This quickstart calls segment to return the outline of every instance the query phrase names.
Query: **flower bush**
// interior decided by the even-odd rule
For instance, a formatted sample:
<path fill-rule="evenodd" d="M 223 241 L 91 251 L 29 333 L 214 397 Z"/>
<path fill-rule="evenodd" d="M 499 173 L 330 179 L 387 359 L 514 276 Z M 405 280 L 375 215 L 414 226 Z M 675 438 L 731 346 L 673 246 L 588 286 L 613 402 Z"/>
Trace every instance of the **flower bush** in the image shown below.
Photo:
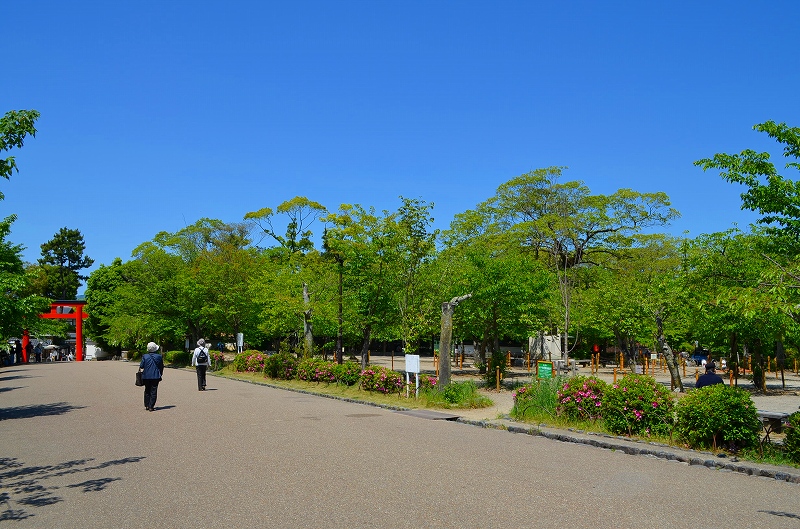
<path fill-rule="evenodd" d="M 673 414 L 673 402 L 671 392 L 652 377 L 645 375 L 626 374 L 619 382 L 608 387 L 603 396 L 601 412 L 606 428 L 613 433 L 630 435 L 639 434 L 667 434 L 671 432 L 674 423 Z"/>
<path fill-rule="evenodd" d="M 675 429 L 678 436 L 693 448 L 716 448 L 725 444 L 734 450 L 753 446 L 758 442 L 761 425 L 756 408 L 748 392 L 740 388 L 727 386 L 722 383 L 691 391 L 679 401 L 676 407 L 677 424 Z"/>
<path fill-rule="evenodd" d="M 369 366 L 361 372 L 361 388 L 367 391 L 378 391 L 386 394 L 393 393 L 400 393 L 404 385 L 402 374 L 379 366 Z"/>
<path fill-rule="evenodd" d="M 349 386 L 355 385 L 360 381 L 361 371 L 361 367 L 359 363 L 350 361 L 348 361 L 341 364 L 333 363 L 332 370 L 337 383 Z"/>
<path fill-rule="evenodd" d="M 214 370 L 218 370 L 224 367 L 225 363 L 225 359 L 224 354 L 220 351 L 213 351 L 213 350 L 208 353 Z"/>
<path fill-rule="evenodd" d="M 317 357 L 302 359 L 297 365 L 296 377 L 300 380 L 311 382 L 325 382 L 329 383 L 337 381 L 333 369 L 334 362 L 326 361 Z"/>
<path fill-rule="evenodd" d="M 236 355 L 232 363 L 234 370 L 238 372 L 263 372 L 265 359 L 268 356 L 258 350 L 246 350 Z"/>
<path fill-rule="evenodd" d="M 800 463 L 800 410 L 790 415 L 787 420 L 787 423 L 784 427 L 785 434 L 784 447 L 788 458 L 796 463 Z"/>
<path fill-rule="evenodd" d="M 556 407 L 557 414 L 573 420 L 595 420 L 600 418 L 603 396 L 608 386 L 605 382 L 595 377 L 587 377 L 579 376 L 567 380 L 557 392 L 558 403 Z"/>
<path fill-rule="evenodd" d="M 264 375 L 274 379 L 279 379 L 290 380 L 295 378 L 298 364 L 296 357 L 290 353 L 283 351 L 267 357 L 264 366 Z"/>
<path fill-rule="evenodd" d="M 438 381 L 436 377 L 426 374 L 419 374 L 419 387 L 421 391 L 430 390 L 435 389 Z"/>
<path fill-rule="evenodd" d="M 558 403 L 558 391 L 563 387 L 565 380 L 562 376 L 557 378 L 543 379 L 534 384 L 529 384 L 518 387 L 513 394 L 514 404 L 510 413 L 512 417 L 519 419 L 542 419 L 551 418 L 556 414 L 556 410 Z"/>

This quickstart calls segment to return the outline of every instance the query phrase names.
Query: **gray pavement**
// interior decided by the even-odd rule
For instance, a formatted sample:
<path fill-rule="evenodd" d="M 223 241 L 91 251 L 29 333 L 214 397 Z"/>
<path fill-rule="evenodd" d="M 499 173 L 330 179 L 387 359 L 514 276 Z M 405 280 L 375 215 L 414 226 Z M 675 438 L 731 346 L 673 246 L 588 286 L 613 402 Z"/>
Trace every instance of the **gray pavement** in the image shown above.
<path fill-rule="evenodd" d="M 159 390 L 158 410 L 144 411 L 141 388 L 133 386 L 135 364 L 109 361 L 16 366 L 0 370 L 0 520 L 2 527 L 93 528 L 118 527 L 244 528 L 257 527 L 466 527 L 518 525 L 552 527 L 663 527 L 667 525 L 717 527 L 796 527 L 800 526 L 800 485 L 778 479 L 757 477 L 659 457 L 630 456 L 626 451 L 560 441 L 543 435 L 515 435 L 498 428 L 482 428 L 463 422 L 429 420 L 379 408 L 212 377 L 207 391 L 198 393 L 193 371 L 168 369 Z"/>

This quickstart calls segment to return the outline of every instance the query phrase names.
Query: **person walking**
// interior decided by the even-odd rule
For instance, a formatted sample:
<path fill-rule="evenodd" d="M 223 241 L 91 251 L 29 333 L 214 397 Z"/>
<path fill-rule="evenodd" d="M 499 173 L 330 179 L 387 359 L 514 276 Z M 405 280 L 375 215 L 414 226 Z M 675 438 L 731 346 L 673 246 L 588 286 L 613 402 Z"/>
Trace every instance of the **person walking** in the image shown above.
<path fill-rule="evenodd" d="M 199 391 L 204 391 L 206 388 L 206 374 L 209 364 L 209 350 L 205 347 L 205 343 L 204 339 L 200 339 L 197 343 L 198 347 L 194 351 L 192 359 L 192 365 L 196 368 L 198 388 Z"/>
<path fill-rule="evenodd" d="M 153 342 L 147 343 L 147 353 L 143 356 L 139 367 L 142 372 L 142 380 L 144 384 L 144 406 L 147 411 L 154 411 L 157 398 L 157 392 L 159 383 L 162 379 L 164 365 L 162 355 L 158 353 L 160 347 Z"/>

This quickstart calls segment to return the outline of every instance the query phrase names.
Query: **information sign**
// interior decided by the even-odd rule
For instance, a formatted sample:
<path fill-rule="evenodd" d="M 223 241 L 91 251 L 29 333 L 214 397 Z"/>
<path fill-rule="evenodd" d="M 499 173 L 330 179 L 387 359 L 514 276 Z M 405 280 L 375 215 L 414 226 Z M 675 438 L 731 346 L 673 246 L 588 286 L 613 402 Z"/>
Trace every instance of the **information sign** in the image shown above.
<path fill-rule="evenodd" d="M 553 361 L 537 361 L 537 378 L 542 379 L 549 378 L 553 378 Z"/>

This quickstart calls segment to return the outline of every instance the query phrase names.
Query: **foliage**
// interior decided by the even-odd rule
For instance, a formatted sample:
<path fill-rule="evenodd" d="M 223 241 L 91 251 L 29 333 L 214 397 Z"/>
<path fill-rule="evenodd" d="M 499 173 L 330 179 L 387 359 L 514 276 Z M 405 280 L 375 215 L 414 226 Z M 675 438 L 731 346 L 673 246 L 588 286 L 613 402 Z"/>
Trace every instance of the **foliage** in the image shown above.
<path fill-rule="evenodd" d="M 427 382 L 425 386 L 420 385 L 420 398 L 425 401 L 427 406 L 432 406 L 448 408 L 481 408 L 493 405 L 491 400 L 478 392 L 478 386 L 472 381 L 465 381 L 461 382 L 454 382 L 442 388 L 430 387 Z"/>
<path fill-rule="evenodd" d="M 260 373 L 265 371 L 265 366 L 267 362 L 268 355 L 260 351 L 252 350 L 246 350 L 236 355 L 233 361 L 233 367 L 235 371 Z"/>
<path fill-rule="evenodd" d="M 83 253 L 86 246 L 82 235 L 79 230 L 62 227 L 51 240 L 41 245 L 42 258 L 38 260 L 39 264 L 45 268 L 47 279 L 47 291 L 42 293 L 47 297 L 64 300 L 75 299 L 81 281 L 86 280 L 87 276 L 80 275 L 79 271 L 89 267 L 95 262 Z"/>
<path fill-rule="evenodd" d="M 437 385 L 437 378 L 434 376 L 422 373 L 424 374 L 419 374 L 419 390 L 424 391 L 435 389 Z"/>
<path fill-rule="evenodd" d="M 557 378 L 543 379 L 534 384 L 529 384 L 518 387 L 514 392 L 514 404 L 510 414 L 514 418 L 522 420 L 543 417 L 551 418 L 555 416 L 556 410 L 558 403 L 558 390 L 563 387 L 565 380 L 562 376 Z"/>
<path fill-rule="evenodd" d="M 497 385 L 497 381 L 498 367 L 499 369 L 500 381 L 506 378 L 508 370 L 506 355 L 499 350 L 494 350 L 488 361 L 488 367 L 485 376 L 485 380 L 487 387 L 494 387 Z"/>
<path fill-rule="evenodd" d="M 557 392 L 558 403 L 556 410 L 558 414 L 574 420 L 595 420 L 601 417 L 601 408 L 604 394 L 608 388 L 608 384 L 598 378 L 578 376 L 568 379 Z"/>
<path fill-rule="evenodd" d="M 219 351 L 212 350 L 208 353 L 210 358 L 212 367 L 213 370 L 217 370 L 222 369 L 225 365 L 225 356 L 223 352 Z"/>
<path fill-rule="evenodd" d="M 355 362 L 347 361 L 341 364 L 333 363 L 332 369 L 336 382 L 348 386 L 356 385 L 360 381 L 361 371 L 361 365 Z"/>
<path fill-rule="evenodd" d="M 337 381 L 334 371 L 335 362 L 326 361 L 318 357 L 311 357 L 300 360 L 297 365 L 296 376 L 297 379 L 310 382 L 325 382 L 329 383 Z"/>
<path fill-rule="evenodd" d="M 386 394 L 396 393 L 400 394 L 404 386 L 402 374 L 391 370 L 381 366 L 369 366 L 361 372 L 361 388 L 367 391 L 374 391 Z"/>
<path fill-rule="evenodd" d="M 749 188 L 741 194 L 742 208 L 761 213 L 763 216 L 758 222 L 772 227 L 771 232 L 786 234 L 796 239 L 800 236 L 800 182 L 791 180 L 779 174 L 770 159 L 770 154 L 765 152 L 760 153 L 747 149 L 738 154 L 716 154 L 712 157 L 693 162 L 704 169 L 720 169 L 722 177 L 729 182 L 741 184 Z M 786 164 L 787 168 L 800 169 L 800 128 L 788 126 L 784 123 L 777 124 L 771 120 L 754 126 L 754 130 L 764 132 L 784 146 L 783 156 L 794 160 Z"/>
<path fill-rule="evenodd" d="M 738 450 L 757 444 L 761 426 L 755 406 L 748 392 L 740 388 L 718 384 L 691 391 L 679 401 L 676 407 L 676 434 L 693 448 L 715 448 L 725 445 Z"/>
<path fill-rule="evenodd" d="M 784 428 L 785 434 L 784 446 L 787 457 L 795 463 L 800 464 L 800 410 L 790 415 L 787 420 L 786 424 Z"/>
<path fill-rule="evenodd" d="M 184 367 L 190 365 L 192 360 L 193 352 L 191 351 L 176 350 L 164 352 L 164 361 L 169 364 L 176 366 Z"/>
<path fill-rule="evenodd" d="M 8 111 L 0 120 L 0 152 L 9 150 L 13 148 L 20 148 L 23 146 L 25 137 L 29 135 L 35 137 L 37 131 L 35 127 L 36 120 L 40 117 L 40 112 L 33 110 L 20 110 L 18 111 Z M 0 177 L 9 179 L 13 172 L 18 170 L 14 156 L 3 159 L 0 159 Z M 3 197 L 1 192 L 0 194 L 0 201 Z"/>
<path fill-rule="evenodd" d="M 267 357 L 263 367 L 265 376 L 276 379 L 290 380 L 296 377 L 297 366 L 298 362 L 296 357 L 290 353 L 284 351 L 271 355 Z"/>
<path fill-rule="evenodd" d="M 604 392 L 601 410 L 605 425 L 608 430 L 615 434 L 625 433 L 629 435 L 642 434 L 666 434 L 672 431 L 673 423 L 673 402 L 671 392 L 649 376 L 643 375 L 627 374 L 617 383 L 612 385 Z"/>

